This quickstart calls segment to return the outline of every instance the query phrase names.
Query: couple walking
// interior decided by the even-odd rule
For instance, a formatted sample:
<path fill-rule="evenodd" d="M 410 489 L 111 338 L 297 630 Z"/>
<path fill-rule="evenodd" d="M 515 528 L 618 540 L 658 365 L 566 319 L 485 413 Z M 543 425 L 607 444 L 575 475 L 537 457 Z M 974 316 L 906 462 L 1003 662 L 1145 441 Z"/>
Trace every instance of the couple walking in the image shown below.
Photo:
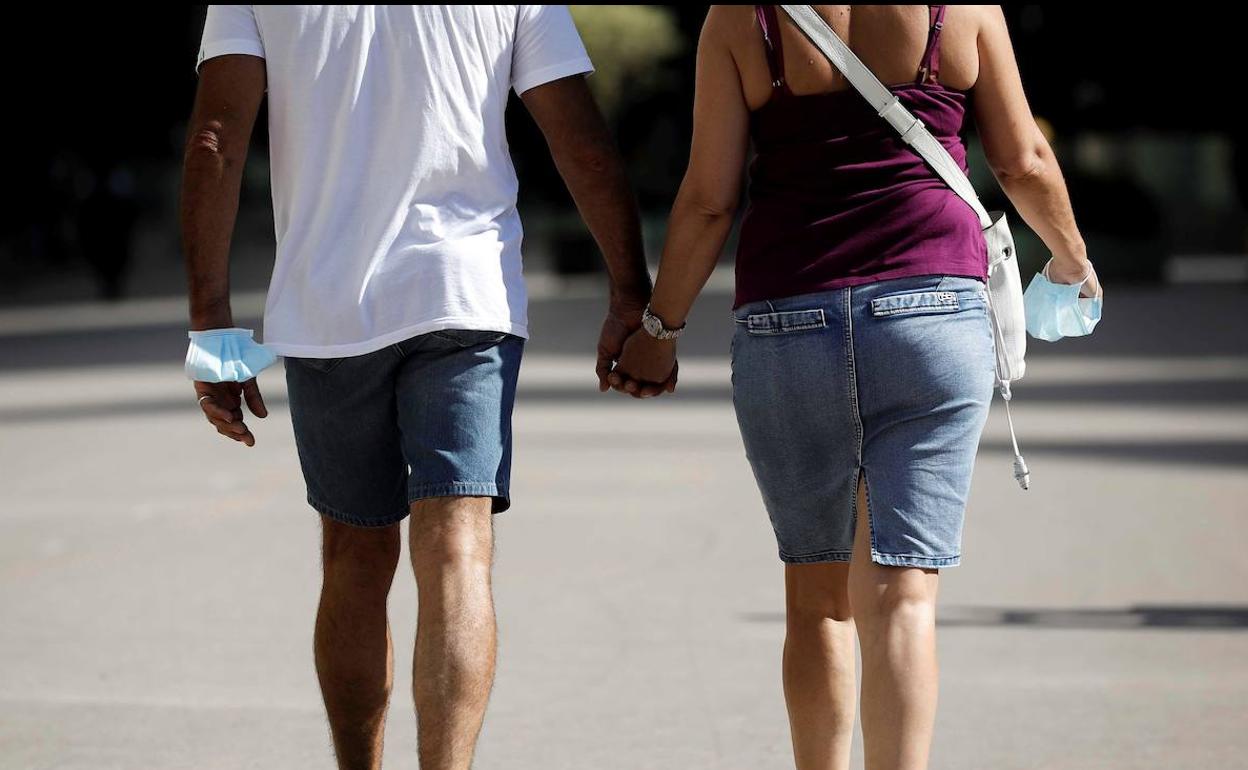
<path fill-rule="evenodd" d="M 191 343 L 187 365 L 205 415 L 221 434 L 251 447 L 255 439 L 242 409 L 267 416 L 254 373 L 284 355 L 292 420 L 309 503 L 322 516 L 323 582 L 314 635 L 315 662 L 340 768 L 379 768 L 393 659 L 385 602 L 400 558 L 400 521 L 405 518 L 420 601 L 413 684 L 422 769 L 468 769 L 495 674 L 495 619 L 491 595 L 492 515 L 508 509 L 512 410 L 527 325 L 516 180 L 503 127 L 508 91 L 515 90 L 547 139 L 555 164 L 606 261 L 611 294 L 598 347 L 599 386 L 641 398 L 675 389 L 677 338 L 733 226 L 751 146 L 748 195 L 738 247 L 732 394 L 745 446 L 786 566 L 787 627 L 782 676 L 797 768 L 847 768 L 856 708 L 855 642 L 862 654 L 861 716 L 867 769 L 925 768 L 936 708 L 935 605 L 940 568 L 957 565 L 971 470 L 993 387 L 994 347 L 986 304 L 987 253 L 979 219 L 847 84 L 844 77 L 776 6 L 722 6 L 709 11 L 698 47 L 693 144 L 653 288 L 644 258 L 639 218 L 622 161 L 583 80 L 593 68 L 564 6 L 212 6 L 207 15 L 185 162 L 182 219 L 190 283 Z M 966 170 L 963 126 L 973 117 L 992 169 L 1015 207 L 1054 254 L 1046 275 L 1056 285 L 1096 287 L 1057 163 L 1030 113 L 1000 8 L 985 6 L 815 6 L 818 13 Z M 277 254 L 266 306 L 263 348 L 232 323 L 227 258 L 249 138 L 267 92 Z"/>

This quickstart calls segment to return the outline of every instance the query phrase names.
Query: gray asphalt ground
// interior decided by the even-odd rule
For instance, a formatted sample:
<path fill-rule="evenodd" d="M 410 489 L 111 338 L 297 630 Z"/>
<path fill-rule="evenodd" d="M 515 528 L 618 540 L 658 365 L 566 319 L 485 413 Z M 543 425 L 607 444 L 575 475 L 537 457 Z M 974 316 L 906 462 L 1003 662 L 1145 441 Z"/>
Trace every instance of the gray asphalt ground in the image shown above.
<path fill-rule="evenodd" d="M 261 377 L 272 411 L 251 451 L 218 438 L 201 419 L 179 368 L 185 344 L 180 301 L 151 300 L 104 308 L 87 304 L 0 312 L 0 768 L 78 770 L 333 767 L 310 656 L 310 634 L 319 581 L 317 517 L 306 506 L 279 371 Z M 1248 768 L 1248 295 L 1241 286 L 1111 289 L 1105 320 L 1093 338 L 1056 346 L 1033 343 L 1029 377 L 1018 386 L 1016 418 L 1035 484 L 1026 494 L 1014 487 L 1003 414 L 995 408 L 984 439 L 968 516 L 963 565 L 942 575 L 942 701 L 932 767 L 938 770 Z M 706 295 L 693 318 L 677 396 L 643 404 L 595 392 L 591 355 L 602 300 L 554 285 L 537 301 L 516 416 L 515 507 L 497 520 L 501 664 L 476 767 L 514 770 L 777 769 L 792 766 L 778 673 L 783 630 L 781 564 L 741 447 L 728 398 L 727 293 Z M 416 768 L 409 677 L 416 600 L 410 573 L 402 572 L 391 599 L 398 677 L 388 729 L 388 768 Z"/>

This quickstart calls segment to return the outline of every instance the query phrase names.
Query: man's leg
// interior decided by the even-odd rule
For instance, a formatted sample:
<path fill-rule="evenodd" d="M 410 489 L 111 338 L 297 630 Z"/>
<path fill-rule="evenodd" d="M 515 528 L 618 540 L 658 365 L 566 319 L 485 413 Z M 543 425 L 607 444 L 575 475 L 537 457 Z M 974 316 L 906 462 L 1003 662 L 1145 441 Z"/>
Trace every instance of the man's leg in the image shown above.
<path fill-rule="evenodd" d="M 323 583 L 314 636 L 315 661 L 340 770 L 377 770 L 381 765 L 385 716 L 393 679 L 392 652 L 386 608 L 387 597 L 401 552 L 400 524 L 374 528 L 348 526 L 323 516 Z"/>
<path fill-rule="evenodd" d="M 439 497 L 416 501 L 411 505 L 410 550 L 419 593 L 418 627 L 415 650 L 413 691 L 417 715 L 421 770 L 469 770 L 494 678 L 496 646 L 496 628 L 490 581 L 493 544 L 491 497 Z"/>

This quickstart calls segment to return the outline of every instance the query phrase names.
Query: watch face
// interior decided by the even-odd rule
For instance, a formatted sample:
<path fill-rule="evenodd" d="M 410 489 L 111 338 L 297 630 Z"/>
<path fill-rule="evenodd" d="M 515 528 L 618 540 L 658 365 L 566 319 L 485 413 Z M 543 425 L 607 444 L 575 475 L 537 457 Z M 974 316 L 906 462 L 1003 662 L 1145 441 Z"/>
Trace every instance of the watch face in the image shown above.
<path fill-rule="evenodd" d="M 652 336 L 658 338 L 663 331 L 661 321 L 656 317 L 647 313 L 643 319 L 643 325 L 648 333 Z"/>

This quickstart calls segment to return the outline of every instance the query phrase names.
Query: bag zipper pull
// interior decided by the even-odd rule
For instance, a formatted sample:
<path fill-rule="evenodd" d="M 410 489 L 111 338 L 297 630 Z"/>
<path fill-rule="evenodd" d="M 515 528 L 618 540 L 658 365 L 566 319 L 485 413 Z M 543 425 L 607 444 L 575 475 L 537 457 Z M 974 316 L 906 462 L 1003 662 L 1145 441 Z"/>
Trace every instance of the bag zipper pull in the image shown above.
<path fill-rule="evenodd" d="M 1005 405 L 1007 421 L 1011 438 L 1014 455 L 1013 470 L 1015 479 L 1022 490 L 1028 490 L 1030 485 L 1030 475 L 1028 467 L 1024 458 L 1021 454 L 1017 440 L 1010 407 L 1012 395 L 1009 382 L 999 382 L 999 391 Z"/>

